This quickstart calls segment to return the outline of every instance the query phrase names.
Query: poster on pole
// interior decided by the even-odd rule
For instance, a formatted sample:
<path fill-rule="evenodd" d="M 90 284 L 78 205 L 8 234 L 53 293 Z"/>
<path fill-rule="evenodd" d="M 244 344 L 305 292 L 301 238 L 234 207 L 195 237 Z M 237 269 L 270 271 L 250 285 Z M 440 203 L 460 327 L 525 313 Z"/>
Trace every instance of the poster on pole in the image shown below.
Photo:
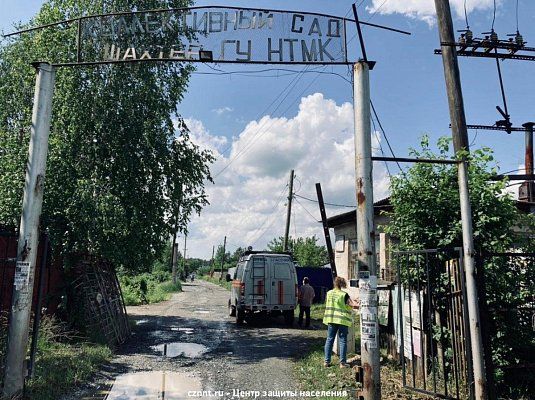
<path fill-rule="evenodd" d="M 361 326 L 361 343 L 367 347 L 365 348 L 377 348 L 379 341 L 379 332 L 377 308 L 378 303 L 377 294 L 377 276 L 370 276 L 368 271 L 361 271 L 359 274 L 359 296 L 360 304 Z"/>
<path fill-rule="evenodd" d="M 78 32 L 78 57 L 80 62 L 117 61 L 157 59 L 170 59 L 190 61 L 202 61 L 203 55 L 211 57 L 214 62 L 309 63 L 331 64 L 347 63 L 346 40 L 346 23 L 344 18 L 314 13 L 229 7 L 208 6 L 176 9 L 128 12 L 81 18 Z"/>

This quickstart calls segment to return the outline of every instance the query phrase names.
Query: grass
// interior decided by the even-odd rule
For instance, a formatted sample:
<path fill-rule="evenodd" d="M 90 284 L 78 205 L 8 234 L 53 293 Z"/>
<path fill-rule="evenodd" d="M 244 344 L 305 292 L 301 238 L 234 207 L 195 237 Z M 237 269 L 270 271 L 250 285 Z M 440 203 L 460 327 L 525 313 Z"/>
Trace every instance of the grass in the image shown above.
<path fill-rule="evenodd" d="M 200 279 L 204 280 L 222 287 L 230 291 L 232 286 L 232 282 L 227 282 L 226 279 L 219 280 L 219 278 L 210 277 L 209 275 L 202 275 L 204 276 L 200 276 Z"/>
<path fill-rule="evenodd" d="M 350 368 L 341 369 L 338 367 L 339 359 L 335 354 L 332 358 L 332 366 L 328 368 L 323 366 L 324 360 L 324 339 L 320 339 L 317 343 L 313 345 L 308 353 L 298 360 L 295 367 L 295 373 L 302 390 L 327 391 L 333 391 L 344 390 L 349 391 L 356 388 L 354 371 Z M 329 399 L 333 397 L 316 397 L 319 399 Z"/>
<path fill-rule="evenodd" d="M 151 274 L 145 273 L 134 276 L 120 276 L 119 280 L 123 294 L 125 305 L 130 306 L 144 304 L 150 304 L 168 300 L 172 293 L 181 291 L 181 283 L 173 284 L 168 273 L 163 273 Z"/>
<path fill-rule="evenodd" d="M 27 381 L 25 389 L 25 399 L 34 400 L 56 400 L 62 395 L 71 391 L 76 386 L 89 380 L 99 369 L 101 365 L 111 360 L 112 352 L 106 345 L 84 342 L 73 336 L 72 332 L 67 332 L 65 326 L 54 318 L 45 316 L 41 321 L 35 362 L 35 366 L 33 378 Z M 7 325 L 2 324 L 0 332 L 4 338 L 7 329 Z M 4 360 L 4 354 L 1 354 L 4 348 L 0 349 L 0 355 Z"/>

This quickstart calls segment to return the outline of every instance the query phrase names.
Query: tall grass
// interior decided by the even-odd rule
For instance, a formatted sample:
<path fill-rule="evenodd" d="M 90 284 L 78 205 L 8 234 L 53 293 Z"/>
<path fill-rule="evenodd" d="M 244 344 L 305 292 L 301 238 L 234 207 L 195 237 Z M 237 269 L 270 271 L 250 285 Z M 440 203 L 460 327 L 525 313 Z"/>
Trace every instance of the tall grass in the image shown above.
<path fill-rule="evenodd" d="M 135 305 L 156 303 L 170 299 L 172 293 L 181 291 L 181 285 L 178 281 L 175 285 L 171 280 L 171 274 L 162 271 L 153 274 L 146 273 L 134 276 L 130 276 L 124 275 L 119 277 L 119 281 L 122 289 L 125 302 L 127 306 Z"/>

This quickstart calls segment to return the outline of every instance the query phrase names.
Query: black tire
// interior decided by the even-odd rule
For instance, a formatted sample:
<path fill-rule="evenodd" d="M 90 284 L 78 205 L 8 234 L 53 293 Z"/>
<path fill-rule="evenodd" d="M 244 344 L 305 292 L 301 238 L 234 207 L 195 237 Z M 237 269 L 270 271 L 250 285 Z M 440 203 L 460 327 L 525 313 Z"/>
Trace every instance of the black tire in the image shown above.
<path fill-rule="evenodd" d="M 284 315 L 285 323 L 288 326 L 293 326 L 294 320 L 294 310 L 288 310 L 283 312 Z"/>
<path fill-rule="evenodd" d="M 245 312 L 243 309 L 237 308 L 235 310 L 236 324 L 239 325 L 243 325 L 243 324 L 245 317 Z"/>
<path fill-rule="evenodd" d="M 229 316 L 231 317 L 235 317 L 236 315 L 236 309 L 235 307 L 231 305 L 231 301 L 229 300 L 228 304 L 228 308 Z"/>

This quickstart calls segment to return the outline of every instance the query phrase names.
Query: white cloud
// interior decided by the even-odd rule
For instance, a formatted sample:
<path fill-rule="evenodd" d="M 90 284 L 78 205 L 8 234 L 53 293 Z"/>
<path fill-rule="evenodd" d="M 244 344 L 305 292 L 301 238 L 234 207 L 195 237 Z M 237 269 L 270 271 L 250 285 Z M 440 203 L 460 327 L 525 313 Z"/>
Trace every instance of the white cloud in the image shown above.
<path fill-rule="evenodd" d="M 227 106 L 223 106 L 225 107 L 218 108 L 211 110 L 214 112 L 218 115 L 222 115 L 226 113 L 230 113 L 234 111 L 234 109 L 230 107 Z"/>
<path fill-rule="evenodd" d="M 212 149 L 218 158 L 211 171 L 215 177 L 215 185 L 207 184 L 210 205 L 204 209 L 200 217 L 195 217 L 190 226 L 189 246 L 191 256 L 210 258 L 212 245 L 220 244 L 226 234 L 231 251 L 238 246 L 252 245 L 256 248 L 263 248 L 271 238 L 283 235 L 286 213 L 287 184 L 290 170 L 294 169 L 296 175 L 294 193 L 316 200 L 315 183 L 321 181 L 325 202 L 355 205 L 354 171 L 353 106 L 349 103 L 338 105 L 333 100 L 325 99 L 321 93 L 316 94 L 302 98 L 297 115 L 290 118 L 279 118 L 265 116 L 256 121 L 249 122 L 242 132 L 233 139 L 229 153 L 221 154 L 228 146 L 223 137 L 211 135 L 200 121 L 189 118 L 186 122 L 191 131 L 191 139 L 203 147 Z M 320 218 L 317 204 L 298 198 L 294 201 L 291 235 L 308 236 L 315 234 L 323 241 L 321 225 L 314 221 Z M 375 200 L 387 196 L 389 180 L 383 164 L 375 164 Z M 333 216 L 351 209 L 328 207 L 327 216 Z M 378 147 L 377 139 L 374 139 L 373 148 Z M 224 173 L 217 174 L 225 167 Z M 315 217 L 309 215 L 304 207 Z"/>
<path fill-rule="evenodd" d="M 388 14 L 398 13 L 412 18 L 426 21 L 429 25 L 433 25 L 435 21 L 435 5 L 434 0 L 372 0 L 371 6 L 367 7 L 367 11 L 371 13 Z M 466 7 L 468 13 L 478 10 L 484 10 L 493 8 L 493 0 L 467 0 Z M 450 0 L 453 13 L 459 17 L 464 17 L 464 0 Z M 496 3 L 502 3 L 500 0 Z"/>

